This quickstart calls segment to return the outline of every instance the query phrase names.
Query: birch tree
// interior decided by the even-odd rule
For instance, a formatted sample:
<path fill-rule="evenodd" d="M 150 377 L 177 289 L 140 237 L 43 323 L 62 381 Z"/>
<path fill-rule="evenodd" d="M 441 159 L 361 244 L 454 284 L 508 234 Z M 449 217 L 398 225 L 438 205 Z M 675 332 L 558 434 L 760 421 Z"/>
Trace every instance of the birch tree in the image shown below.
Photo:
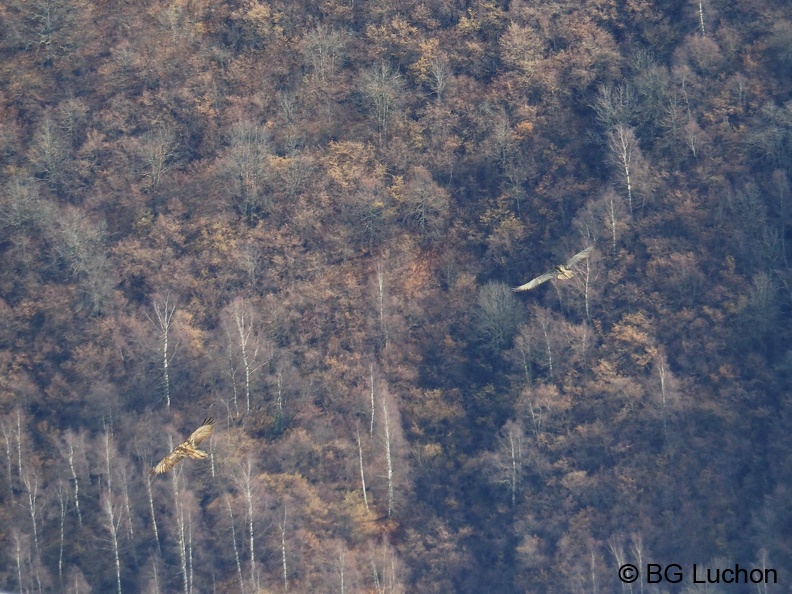
<path fill-rule="evenodd" d="M 393 445 L 391 424 L 387 406 L 383 399 L 383 438 L 385 450 L 386 462 L 387 490 L 387 516 L 390 517 L 392 515 L 394 507 L 394 495 L 395 489 L 394 485 L 393 454 L 392 449 Z"/>
<path fill-rule="evenodd" d="M 554 285 L 559 295 L 572 297 L 566 301 L 579 313 L 582 300 L 582 313 L 586 321 L 590 324 L 592 320 L 592 309 L 599 297 L 601 286 L 600 278 L 602 267 L 600 255 L 595 251 L 591 256 L 575 265 L 575 275 L 565 283 L 558 283 Z"/>
<path fill-rule="evenodd" d="M 548 376 L 552 378 L 554 371 L 554 342 L 552 332 L 552 316 L 551 312 L 541 307 L 533 307 L 533 318 L 540 331 L 546 357 L 545 364 L 548 371 Z"/>
<path fill-rule="evenodd" d="M 80 470 L 80 475 L 87 476 L 87 461 L 85 457 L 86 448 L 85 437 L 82 433 L 75 433 L 69 429 L 64 434 L 61 452 L 68 465 L 71 486 L 73 491 L 73 497 L 75 505 L 75 509 L 80 527 L 84 524 L 80 505 L 80 477 L 77 470 Z"/>
<path fill-rule="evenodd" d="M 161 558 L 162 555 L 161 542 L 159 534 L 159 530 L 155 510 L 151 476 L 146 472 L 144 483 L 146 490 L 149 507 L 149 512 L 151 520 L 151 524 L 154 538 L 156 543 L 158 553 Z"/>
<path fill-rule="evenodd" d="M 620 125 L 627 126 L 635 117 L 638 104 L 635 91 L 630 85 L 603 85 L 598 90 L 593 106 L 596 116 L 596 120 L 603 131 L 609 131 Z"/>
<path fill-rule="evenodd" d="M 334 74 L 344 57 L 343 52 L 345 44 L 342 34 L 324 25 L 319 25 L 304 36 L 301 46 L 302 53 L 305 61 L 311 66 L 313 75 L 321 84 L 325 84 L 329 78 Z"/>
<path fill-rule="evenodd" d="M 610 253 L 615 255 L 618 239 L 627 226 L 628 218 L 623 201 L 610 185 L 598 198 L 587 203 L 579 212 L 575 220 L 575 226 L 584 238 L 586 245 L 592 245 L 599 242 L 602 246 L 606 241 L 610 246 Z M 604 240 L 600 243 L 600 237 Z"/>
<path fill-rule="evenodd" d="M 60 262 L 72 277 L 78 280 L 81 294 L 87 297 L 94 313 L 99 313 L 104 305 L 109 299 L 116 284 L 115 275 L 107 254 L 105 231 L 106 225 L 103 220 L 95 222 L 86 217 L 84 213 L 73 206 L 61 210 L 51 237 L 54 251 Z"/>
<path fill-rule="evenodd" d="M 608 135 L 609 158 L 616 171 L 616 175 L 626 195 L 630 214 L 633 215 L 634 201 L 634 191 L 635 163 L 638 158 L 639 151 L 634 133 L 629 126 L 622 124 L 617 124 Z"/>
<path fill-rule="evenodd" d="M 287 563 L 286 540 L 286 528 L 287 510 L 285 504 L 284 506 L 283 519 L 279 525 L 281 537 L 281 549 L 282 571 L 282 575 L 284 590 L 285 593 L 289 590 L 288 569 Z"/>
<path fill-rule="evenodd" d="M 148 179 L 149 187 L 153 189 L 158 187 L 163 175 L 170 169 L 179 149 L 175 134 L 171 130 L 164 128 L 159 128 L 145 133 L 138 139 L 133 139 L 131 148 L 132 152 L 142 164 L 145 171 L 144 175 Z"/>
<path fill-rule="evenodd" d="M 362 80 L 362 91 L 369 101 L 376 120 L 378 133 L 378 143 L 381 148 L 386 145 L 391 125 L 397 111 L 401 106 L 403 91 L 403 82 L 399 73 L 395 71 L 384 61 L 364 73 Z"/>
<path fill-rule="evenodd" d="M 104 526 L 108 532 L 112 548 L 114 566 L 116 574 L 116 590 L 118 594 L 122 594 L 119 536 L 120 527 L 122 520 L 122 514 L 120 508 L 109 486 L 103 492 L 100 499 L 100 506 L 105 515 Z"/>
<path fill-rule="evenodd" d="M 356 433 L 359 457 L 359 467 L 361 483 L 361 488 L 363 496 L 365 506 L 367 513 L 369 510 L 368 497 L 367 493 L 365 477 L 364 466 L 363 453 L 360 435 L 359 425 L 358 425 Z"/>
<path fill-rule="evenodd" d="M 384 268 L 380 261 L 376 267 L 376 283 L 375 283 L 377 315 L 379 328 L 380 339 L 383 349 L 387 349 L 389 336 L 386 314 L 386 299 L 387 295 Z M 373 415 L 372 417 L 372 426 L 373 424 Z"/>
<path fill-rule="evenodd" d="M 43 507 L 39 500 L 39 478 L 35 468 L 28 467 L 22 475 L 22 483 L 25 489 L 25 493 L 27 497 L 28 508 L 31 524 L 33 546 L 32 548 L 31 563 L 36 580 L 39 592 L 42 592 L 41 562 L 42 558 L 39 537 L 39 521 L 40 513 Z"/>
<path fill-rule="evenodd" d="M 229 305 L 226 315 L 226 334 L 232 371 L 231 375 L 232 383 L 236 382 L 236 370 L 239 366 L 243 375 L 243 380 L 245 404 L 245 412 L 249 413 L 251 409 L 254 378 L 256 374 L 260 369 L 268 364 L 271 358 L 271 348 L 266 344 L 261 335 L 251 306 L 245 299 L 237 298 Z M 234 394 L 237 394 L 236 385 L 234 385 Z"/>
<path fill-rule="evenodd" d="M 380 426 L 380 437 L 384 458 L 385 499 L 387 503 L 387 516 L 391 517 L 395 512 L 400 500 L 407 488 L 407 478 L 406 445 L 401 424 L 401 418 L 396 397 L 389 392 L 387 386 L 383 385 L 379 389 L 382 420 Z"/>
<path fill-rule="evenodd" d="M 504 426 L 500 432 L 498 440 L 498 449 L 492 457 L 492 480 L 498 483 L 508 485 L 512 510 L 516 507 L 517 497 L 521 486 L 524 461 L 524 431 L 518 422 L 510 420 Z"/>
<path fill-rule="evenodd" d="M 429 80 L 428 82 L 430 90 L 434 93 L 438 102 L 442 101 L 443 95 L 450 82 L 452 73 L 447 59 L 442 56 L 435 56 L 430 60 L 429 67 Z"/>
<path fill-rule="evenodd" d="M 245 594 L 245 590 L 242 566 L 240 552 L 237 542 L 235 522 L 234 514 L 230 495 L 225 495 L 225 501 L 229 517 L 232 543 L 236 568 L 237 572 L 240 594 Z"/>
<path fill-rule="evenodd" d="M 246 519 L 246 528 L 248 544 L 250 579 L 251 587 L 253 592 L 258 591 L 258 579 L 256 563 L 256 552 L 255 511 L 257 503 L 259 488 L 259 483 L 252 460 L 248 458 L 237 466 L 233 479 L 236 486 L 242 496 L 245 505 Z"/>
<path fill-rule="evenodd" d="M 403 594 L 404 590 L 400 576 L 403 571 L 402 563 L 393 547 L 384 539 L 379 547 L 373 547 L 370 554 L 370 563 L 372 571 L 372 578 L 374 586 L 374 591 L 378 594 Z"/>
<path fill-rule="evenodd" d="M 63 564 L 65 544 L 65 524 L 68 500 L 69 496 L 68 491 L 62 480 L 59 480 L 55 488 L 59 506 L 59 536 L 58 559 L 58 584 L 62 591 L 64 589 L 63 572 Z"/>
<path fill-rule="evenodd" d="M 166 408 L 169 413 L 171 405 L 170 364 L 175 355 L 174 351 L 178 345 L 173 345 L 171 341 L 171 332 L 173 328 L 176 303 L 169 294 L 163 299 L 159 299 L 154 302 L 154 307 L 155 319 L 149 318 L 157 328 L 159 335 L 160 348 L 162 359 L 162 387 L 166 404 Z"/>
<path fill-rule="evenodd" d="M 1 424 L 5 447 L 7 466 L 7 484 L 11 500 L 14 499 L 15 478 L 20 479 L 22 475 L 22 445 L 23 435 L 21 430 L 22 422 L 22 413 L 17 409 L 3 419 Z"/>
<path fill-rule="evenodd" d="M 241 216 L 252 224 L 262 212 L 269 209 L 270 203 L 265 194 L 265 190 L 270 152 L 269 134 L 264 127 L 250 120 L 241 120 L 231 125 L 228 138 L 228 146 L 221 164 L 227 177 L 230 178 L 229 190 L 232 202 Z"/>
<path fill-rule="evenodd" d="M 174 502 L 173 513 L 174 518 L 177 548 L 179 559 L 179 567 L 182 580 L 182 586 L 184 594 L 190 594 L 192 590 L 192 582 L 191 578 L 192 572 L 192 552 L 191 547 L 192 535 L 191 508 L 188 501 L 189 495 L 181 484 L 182 471 L 180 467 L 171 472 L 173 501 Z"/>
<path fill-rule="evenodd" d="M 69 155 L 69 144 L 63 133 L 58 127 L 51 116 L 47 114 L 40 123 L 38 129 L 33 138 L 31 153 L 31 160 L 52 189 L 57 192 L 61 190 L 67 175 L 67 167 Z"/>

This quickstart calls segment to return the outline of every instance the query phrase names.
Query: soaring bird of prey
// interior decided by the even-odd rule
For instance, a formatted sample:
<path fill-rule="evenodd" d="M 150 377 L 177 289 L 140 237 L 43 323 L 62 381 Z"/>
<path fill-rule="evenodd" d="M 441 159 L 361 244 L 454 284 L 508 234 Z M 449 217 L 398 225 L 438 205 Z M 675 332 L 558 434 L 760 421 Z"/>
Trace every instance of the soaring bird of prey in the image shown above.
<path fill-rule="evenodd" d="M 195 447 L 200 443 L 212 435 L 215 421 L 210 417 L 205 419 L 201 426 L 190 435 L 186 442 L 179 445 L 169 454 L 165 457 L 150 471 L 150 475 L 157 475 L 167 472 L 183 459 L 188 457 L 192 459 L 206 459 L 209 454 Z"/>
<path fill-rule="evenodd" d="M 545 273 L 518 287 L 511 289 L 515 292 L 520 292 L 530 290 L 545 282 L 554 278 L 562 280 L 566 280 L 572 278 L 575 274 L 570 268 L 578 262 L 588 257 L 595 246 L 590 246 L 573 256 L 564 264 L 556 265 L 552 270 Z"/>

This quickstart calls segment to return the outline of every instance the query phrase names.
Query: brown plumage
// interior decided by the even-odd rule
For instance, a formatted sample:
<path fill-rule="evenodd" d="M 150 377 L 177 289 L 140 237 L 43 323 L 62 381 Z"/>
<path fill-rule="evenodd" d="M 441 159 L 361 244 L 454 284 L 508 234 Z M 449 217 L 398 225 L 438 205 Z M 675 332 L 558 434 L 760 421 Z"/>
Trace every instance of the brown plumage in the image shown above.
<path fill-rule="evenodd" d="M 179 445 L 169 454 L 165 457 L 150 471 L 150 475 L 157 475 L 167 472 L 183 459 L 188 457 L 192 459 L 206 459 L 209 455 L 201 450 L 197 449 L 197 445 L 212 435 L 215 421 L 210 417 L 204 420 L 203 424 L 190 435 L 186 442 Z"/>
<path fill-rule="evenodd" d="M 520 292 L 530 290 L 543 283 L 554 278 L 562 280 L 567 280 L 573 277 L 575 273 L 570 269 L 573 265 L 589 256 L 594 246 L 590 246 L 570 258 L 566 263 L 555 266 L 553 270 L 545 273 L 533 279 L 527 283 L 518 287 L 511 289 L 515 292 Z"/>

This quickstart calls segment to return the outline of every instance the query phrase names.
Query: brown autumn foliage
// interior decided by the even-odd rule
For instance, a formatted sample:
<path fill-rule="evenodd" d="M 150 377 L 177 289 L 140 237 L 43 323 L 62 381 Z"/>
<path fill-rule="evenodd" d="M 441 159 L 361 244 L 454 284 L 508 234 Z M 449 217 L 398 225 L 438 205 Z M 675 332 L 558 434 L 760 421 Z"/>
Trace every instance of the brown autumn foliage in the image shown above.
<path fill-rule="evenodd" d="M 792 579 L 789 523 L 792 338 L 792 9 L 787 1 L 534 3 L 527 0 L 384 2 L 251 0 L 112 3 L 58 0 L 9 0 L 0 9 L 0 520 L 0 589 L 30 592 L 546 592 L 619 591 L 619 563 L 724 563 L 775 567 L 781 584 Z M 171 474 L 149 482 L 145 471 L 169 446 L 210 414 L 218 421 L 205 461 L 185 461 Z M 592 243 L 597 249 L 572 278 L 514 296 L 510 289 Z"/>

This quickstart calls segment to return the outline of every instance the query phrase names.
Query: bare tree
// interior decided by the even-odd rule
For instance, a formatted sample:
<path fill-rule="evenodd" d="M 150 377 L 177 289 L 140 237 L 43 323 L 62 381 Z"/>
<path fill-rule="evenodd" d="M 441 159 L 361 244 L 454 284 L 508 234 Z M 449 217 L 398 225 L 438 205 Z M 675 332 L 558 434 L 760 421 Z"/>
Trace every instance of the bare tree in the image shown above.
<path fill-rule="evenodd" d="M 110 296 L 115 285 L 115 276 L 112 270 L 105 245 L 105 221 L 95 223 L 85 217 L 84 213 L 76 208 L 66 208 L 60 214 L 53 238 L 54 250 L 60 260 L 72 276 L 80 280 L 81 289 L 88 297 L 94 312 L 99 312 Z"/>
<path fill-rule="evenodd" d="M 616 167 L 617 174 L 626 193 L 630 214 L 633 215 L 634 189 L 634 175 L 635 163 L 638 158 L 639 150 L 634 133 L 630 127 L 622 124 L 617 124 L 608 135 L 608 145 L 611 163 Z"/>
<path fill-rule="evenodd" d="M 642 537 L 637 534 L 632 534 L 630 538 L 631 544 L 631 548 L 635 565 L 641 569 L 644 565 L 644 547 Z M 638 582 L 639 588 L 639 592 L 643 594 L 644 590 L 644 580 L 639 579 Z"/>
<path fill-rule="evenodd" d="M 547 428 L 547 423 L 551 420 L 553 411 L 562 411 L 569 406 L 569 401 L 564 399 L 555 384 L 544 383 L 524 389 L 519 398 L 515 407 L 518 413 L 518 418 L 523 419 L 528 423 L 535 440 L 538 444 L 541 435 Z"/>
<path fill-rule="evenodd" d="M 240 463 L 237 467 L 233 478 L 234 482 L 241 493 L 245 504 L 246 514 L 246 523 L 249 553 L 250 573 L 250 578 L 252 591 L 256 592 L 258 588 L 258 580 L 256 564 L 256 546 L 255 539 L 256 535 L 254 523 L 255 519 L 255 508 L 258 496 L 259 486 L 255 468 L 251 459 L 247 458 L 244 462 Z"/>
<path fill-rule="evenodd" d="M 53 204 L 41 198 L 36 180 L 29 178 L 12 177 L 4 187 L 4 199 L 0 205 L 0 225 L 12 232 L 29 232 L 34 229 L 47 229 L 51 227 L 56 217 L 56 210 Z"/>
<path fill-rule="evenodd" d="M 80 478 L 77 472 L 78 466 L 84 476 L 84 472 L 87 468 L 87 461 L 85 458 L 86 447 L 84 434 L 80 433 L 75 434 L 72 430 L 69 429 L 64 433 L 61 451 L 68 464 L 70 475 L 70 481 L 72 486 L 76 512 L 79 524 L 82 528 L 83 520 L 80 505 Z"/>
<path fill-rule="evenodd" d="M 39 592 L 42 592 L 41 561 L 41 551 L 39 537 L 39 516 L 44 506 L 39 501 L 39 479 L 38 474 L 34 467 L 28 467 L 22 475 L 22 483 L 24 486 L 28 502 L 28 510 L 30 515 L 32 534 L 33 547 L 31 564 L 34 572 Z"/>
<path fill-rule="evenodd" d="M 680 93 L 674 92 L 670 92 L 665 101 L 660 118 L 660 125 L 668 134 L 670 138 L 670 143 L 672 147 L 678 146 L 683 137 L 683 132 L 685 125 L 691 118 L 690 111 L 685 99 Z"/>
<path fill-rule="evenodd" d="M 192 530 L 190 498 L 188 492 L 181 486 L 182 469 L 181 467 L 172 472 L 172 486 L 174 505 L 174 515 L 177 545 L 179 556 L 183 590 L 184 594 L 190 594 L 192 590 Z"/>
<path fill-rule="evenodd" d="M 7 484 L 9 492 L 9 497 L 13 502 L 14 496 L 14 462 L 15 436 L 14 426 L 10 419 L 4 418 L 0 424 L 4 439 L 7 464 Z M 20 456 L 20 466 L 21 464 L 21 454 Z"/>
<path fill-rule="evenodd" d="M 616 254 L 616 248 L 617 236 L 620 230 L 624 225 L 623 221 L 627 213 L 622 214 L 623 207 L 622 202 L 618 200 L 615 192 L 609 189 L 605 196 L 607 207 L 607 218 L 611 234 L 611 245 L 612 253 Z"/>
<path fill-rule="evenodd" d="M 80 5 L 75 5 L 67 0 L 34 0 L 20 3 L 24 16 L 23 35 L 27 48 L 36 47 L 42 52 L 44 64 L 51 65 L 56 57 L 62 55 L 70 53 L 79 41 L 80 21 L 79 17 L 81 10 Z"/>
<path fill-rule="evenodd" d="M 251 398 L 253 377 L 260 369 L 268 364 L 271 358 L 271 350 L 265 343 L 259 332 L 251 307 L 245 299 L 237 298 L 229 306 L 227 310 L 226 334 L 228 341 L 229 354 L 232 361 L 232 382 L 234 379 L 236 367 L 232 360 L 237 357 L 240 359 L 244 376 L 245 412 L 249 413 L 251 409 Z M 234 395 L 237 389 L 234 385 Z"/>
<path fill-rule="evenodd" d="M 431 90 L 435 95 L 438 101 L 442 101 L 442 96 L 448 85 L 451 77 L 451 70 L 447 60 L 444 57 L 436 56 L 431 59 L 429 66 L 429 86 Z"/>
<path fill-rule="evenodd" d="M 121 492 L 121 497 L 125 515 L 125 519 L 126 535 L 129 542 L 134 542 L 135 538 L 133 520 L 135 516 L 132 512 L 132 508 L 131 499 L 129 493 L 129 483 L 128 466 L 125 464 L 121 464 L 120 468 Z"/>
<path fill-rule="evenodd" d="M 21 592 L 29 593 L 28 581 L 22 577 L 32 575 L 31 567 L 32 563 L 30 557 L 30 545 L 29 538 L 22 534 L 16 527 L 11 530 L 11 537 L 13 545 L 13 556 L 16 567 L 18 587 Z"/>
<path fill-rule="evenodd" d="M 609 185 L 599 197 L 589 202 L 578 212 L 574 223 L 579 232 L 585 239 L 585 244 L 592 245 L 598 242 L 603 235 L 607 236 L 611 253 L 615 255 L 617 242 L 620 235 L 627 226 L 628 216 L 622 201 L 610 185 Z"/>
<path fill-rule="evenodd" d="M 326 83 L 328 78 L 334 74 L 343 59 L 344 41 L 342 34 L 324 25 L 319 25 L 304 36 L 301 49 L 305 60 L 311 65 L 314 75 L 322 84 Z"/>
<path fill-rule="evenodd" d="M 705 21 L 704 12 L 704 0 L 693 0 L 697 5 L 697 9 L 699 25 L 699 32 L 702 37 L 706 35 Z"/>
<path fill-rule="evenodd" d="M 164 299 L 155 300 L 154 305 L 155 319 L 148 318 L 156 325 L 159 334 L 162 356 L 162 382 L 164 395 L 166 403 L 166 409 L 170 411 L 171 402 L 170 379 L 170 364 L 175 354 L 176 346 L 172 346 L 170 342 L 171 332 L 174 322 L 173 318 L 176 308 L 176 302 L 167 294 Z M 173 349 L 174 353 L 170 353 Z"/>
<path fill-rule="evenodd" d="M 251 223 L 260 212 L 269 210 L 270 204 L 264 192 L 270 152 L 269 135 L 264 127 L 248 120 L 235 122 L 231 127 L 228 140 L 229 145 L 225 152 L 224 162 L 226 171 L 232 182 L 230 188 L 232 201 L 240 214 Z"/>
<path fill-rule="evenodd" d="M 378 262 L 376 268 L 376 295 L 378 319 L 379 323 L 380 339 L 382 342 L 383 349 L 387 349 L 389 336 L 386 312 L 386 286 L 384 269 L 382 263 Z M 373 404 L 372 406 L 372 428 L 373 424 Z M 373 382 L 372 384 L 372 392 L 373 390 Z"/>
<path fill-rule="evenodd" d="M 518 327 L 518 331 L 515 337 L 513 349 L 510 352 L 510 357 L 512 361 L 523 373 L 526 387 L 533 385 L 534 375 L 533 365 L 536 354 L 535 340 L 533 334 L 530 330 L 529 326 L 523 324 Z"/>
<path fill-rule="evenodd" d="M 384 457 L 384 472 L 387 507 L 387 516 L 392 516 L 396 510 L 400 496 L 396 489 L 402 490 L 406 487 L 407 473 L 407 467 L 405 457 L 406 444 L 404 438 L 397 398 L 392 395 L 386 386 L 382 385 L 379 390 L 382 415 L 381 432 L 380 436 Z"/>
<path fill-rule="evenodd" d="M 517 144 L 510 116 L 502 106 L 495 107 L 485 103 L 481 109 L 488 129 L 488 136 L 481 149 L 495 161 L 502 171 L 506 171 L 514 160 Z"/>
<path fill-rule="evenodd" d="M 142 164 L 145 170 L 145 175 L 148 179 L 150 188 L 156 188 L 159 184 L 164 173 L 169 170 L 178 154 L 179 146 L 174 133 L 166 128 L 158 128 L 145 133 L 138 139 L 133 139 L 131 149 L 133 153 Z"/>
<path fill-rule="evenodd" d="M 59 480 L 55 488 L 56 493 L 59 505 L 59 540 L 58 563 L 58 583 L 61 590 L 64 590 L 63 571 L 63 563 L 65 544 L 65 524 L 68 499 L 69 498 L 68 489 L 64 484 L 62 480 Z"/>
<path fill-rule="evenodd" d="M 553 330 L 552 328 L 553 322 L 551 312 L 538 306 L 533 309 L 534 316 L 533 317 L 534 321 L 539 328 L 544 344 L 544 348 L 546 355 L 546 365 L 549 377 L 553 377 L 554 365 L 554 342 L 552 334 Z"/>
<path fill-rule="evenodd" d="M 116 573 L 116 579 L 117 593 L 122 594 L 120 553 L 119 538 L 119 531 L 122 520 L 122 515 L 113 495 L 112 491 L 109 486 L 102 492 L 100 503 L 102 509 L 105 514 L 105 519 L 104 526 L 107 530 L 109 534 L 113 552 L 114 566 Z"/>
<path fill-rule="evenodd" d="M 375 377 L 374 373 L 373 364 L 369 364 L 370 397 L 370 428 L 369 435 L 373 436 L 374 432 L 375 414 L 376 406 L 375 402 L 376 392 L 376 388 Z"/>
<path fill-rule="evenodd" d="M 602 130 L 612 130 L 618 126 L 626 126 L 634 119 L 637 108 L 637 99 L 631 85 L 603 85 L 598 90 L 593 106 L 596 115 L 596 119 Z"/>
<path fill-rule="evenodd" d="M 69 153 L 69 144 L 51 116 L 47 113 L 41 122 L 33 138 L 31 149 L 31 161 L 37 168 L 38 172 L 47 182 L 54 191 L 60 191 L 66 178 Z"/>
<path fill-rule="evenodd" d="M 658 383 L 657 390 L 655 391 L 663 427 L 663 434 L 667 439 L 668 433 L 668 414 L 677 405 L 679 396 L 678 389 L 678 383 L 674 375 L 670 370 L 664 353 L 659 352 L 655 358 L 655 375 Z"/>
<path fill-rule="evenodd" d="M 616 563 L 616 567 L 619 568 L 625 564 L 627 560 L 622 542 L 619 539 L 611 538 L 608 544 L 609 549 L 613 556 Z M 627 582 L 625 583 L 622 579 L 621 584 L 622 592 L 628 592 L 632 593 L 633 590 L 632 583 Z"/>
<path fill-rule="evenodd" d="M 289 588 L 288 573 L 286 549 L 286 526 L 287 512 L 286 507 L 284 504 L 283 520 L 279 524 L 281 535 L 281 547 L 282 569 L 282 573 L 284 589 L 284 592 L 287 592 Z"/>
<path fill-rule="evenodd" d="M 524 461 L 523 457 L 524 451 L 524 434 L 523 429 L 517 421 L 509 420 L 499 432 L 498 441 L 498 449 L 491 457 L 491 466 L 490 471 L 492 480 L 498 483 L 507 485 L 509 489 L 512 510 L 516 507 L 517 496 L 521 486 Z"/>
<path fill-rule="evenodd" d="M 511 288 L 501 282 L 489 282 L 479 289 L 474 321 L 477 337 L 485 350 L 494 353 L 498 353 L 503 349 L 509 347 L 517 330 L 522 315 L 520 306 Z"/>
<path fill-rule="evenodd" d="M 225 500 L 230 522 L 232 542 L 239 584 L 240 594 L 245 594 L 244 580 L 243 576 L 241 560 L 239 548 L 237 544 L 235 523 L 233 511 L 231 503 L 231 499 L 230 495 L 226 495 Z"/>
<path fill-rule="evenodd" d="M 578 263 L 575 267 L 575 275 L 568 282 L 555 284 L 559 296 L 573 296 L 570 305 L 579 312 L 580 301 L 582 298 L 583 314 L 590 324 L 592 320 L 592 307 L 598 296 L 601 283 L 599 281 L 602 268 L 599 253 L 595 251 L 590 257 Z"/>
<path fill-rule="evenodd" d="M 369 510 L 368 497 L 366 487 L 364 467 L 363 454 L 359 428 L 359 424 L 356 433 L 357 442 L 359 454 L 359 466 L 361 482 L 361 488 L 363 496 L 365 506 L 367 513 Z"/>
<path fill-rule="evenodd" d="M 433 240 L 441 238 L 448 222 L 449 210 L 449 198 L 448 193 L 434 182 L 429 172 L 424 167 L 418 167 L 413 172 L 404 189 L 402 208 L 402 218 L 406 226 L 416 232 L 425 240 Z"/>
<path fill-rule="evenodd" d="M 152 529 L 160 558 L 162 555 L 161 543 L 159 534 L 159 530 L 155 510 L 151 479 L 151 475 L 147 472 L 145 478 L 145 485 L 149 506 L 149 511 L 151 519 Z"/>
<path fill-rule="evenodd" d="M 383 540 L 382 544 L 378 547 L 372 549 L 370 553 L 370 561 L 372 569 L 374 584 L 374 591 L 378 594 L 400 594 L 404 592 L 399 576 L 402 570 L 401 563 L 395 550 L 387 541 Z"/>
<path fill-rule="evenodd" d="M 402 101 L 403 85 L 400 74 L 392 69 L 386 62 L 381 63 L 364 73 L 362 80 L 362 90 L 371 103 L 371 107 L 376 119 L 378 131 L 379 146 L 384 147 L 387 142 L 391 122 Z"/>
<path fill-rule="evenodd" d="M 393 464 L 392 441 L 390 418 L 388 412 L 388 408 L 383 399 L 383 438 L 385 449 L 386 460 L 387 492 L 387 514 L 389 518 L 392 514 L 394 509 L 394 479 Z"/>

